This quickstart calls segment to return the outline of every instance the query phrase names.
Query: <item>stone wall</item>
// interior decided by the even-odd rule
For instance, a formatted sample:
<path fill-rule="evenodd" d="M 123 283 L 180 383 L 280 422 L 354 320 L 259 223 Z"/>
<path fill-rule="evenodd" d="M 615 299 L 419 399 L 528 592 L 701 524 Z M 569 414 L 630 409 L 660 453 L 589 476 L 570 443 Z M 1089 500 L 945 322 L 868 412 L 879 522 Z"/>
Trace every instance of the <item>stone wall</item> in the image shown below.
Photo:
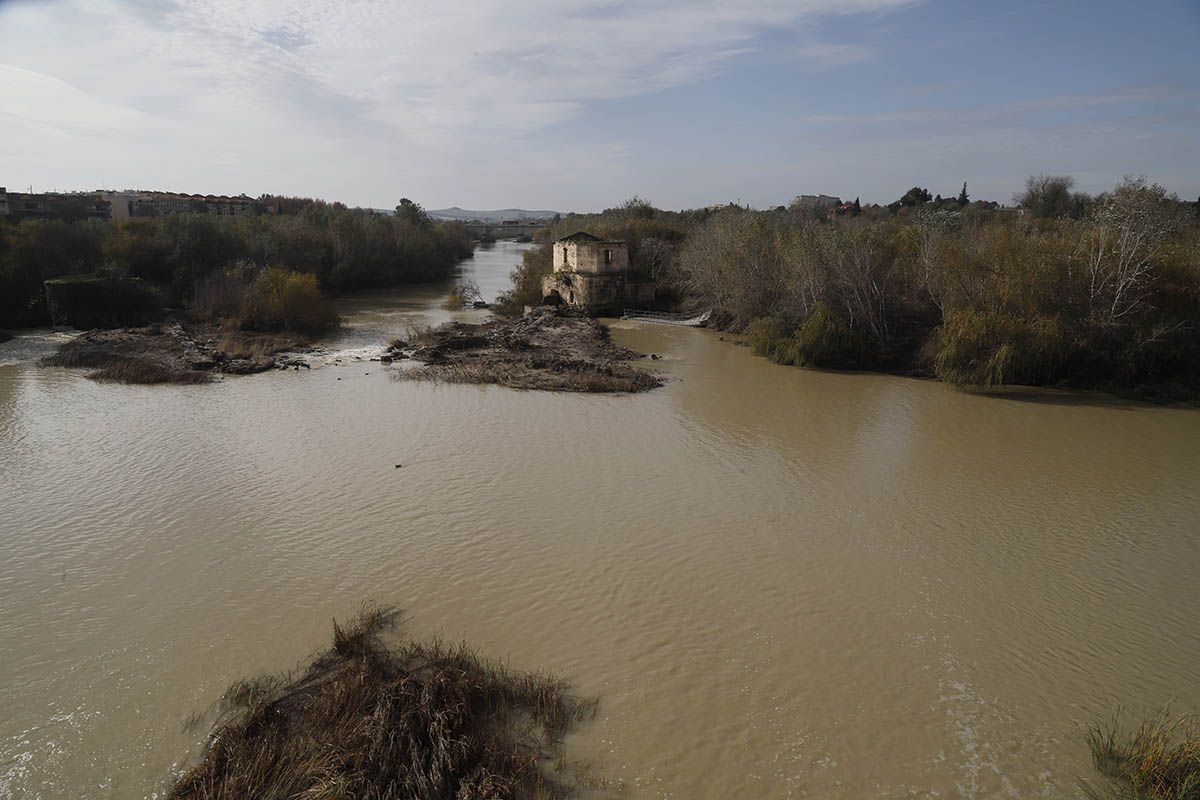
<path fill-rule="evenodd" d="M 624 275 L 595 275 L 584 273 L 559 271 L 544 277 L 542 285 L 544 302 L 562 304 L 579 310 L 591 316 L 617 316 L 626 309 L 650 306 L 655 301 L 656 284 L 652 282 L 629 282 Z"/>
<path fill-rule="evenodd" d="M 596 274 L 607 273 L 626 273 L 629 268 L 628 246 L 621 242 L 560 241 L 553 244 L 553 257 L 554 271 L 581 272 Z"/>
<path fill-rule="evenodd" d="M 551 300 L 556 297 L 564 304 L 592 316 L 621 313 L 624 306 L 624 295 L 625 279 L 624 275 L 595 275 L 573 272 L 557 272 L 543 278 L 543 296 Z"/>

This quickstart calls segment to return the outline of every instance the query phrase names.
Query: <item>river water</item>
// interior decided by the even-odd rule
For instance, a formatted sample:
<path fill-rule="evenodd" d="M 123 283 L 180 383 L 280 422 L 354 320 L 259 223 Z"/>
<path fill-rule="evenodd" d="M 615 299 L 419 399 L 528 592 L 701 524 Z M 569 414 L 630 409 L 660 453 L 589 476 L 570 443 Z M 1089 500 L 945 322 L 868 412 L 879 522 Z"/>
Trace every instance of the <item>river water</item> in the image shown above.
<path fill-rule="evenodd" d="M 707 331 L 612 321 L 614 340 L 648 354 L 670 379 L 666 387 L 639 396 L 585 396 L 395 381 L 369 356 L 406 326 L 443 320 L 444 286 L 357 297 L 342 304 L 349 323 L 312 370 L 267 373 L 196 387 L 133 387 L 90 383 L 79 370 L 39 368 L 31 361 L 62 335 L 30 333 L 0 347 L 0 798 L 155 797 L 203 738 L 184 724 L 239 677 L 293 667 L 329 641 L 330 621 L 371 600 L 403 606 L 411 632 L 463 638 L 515 667 L 552 670 L 601 700 L 599 716 L 570 739 L 568 750 L 631 797 L 1073 797 L 1091 770 L 1081 727 L 1115 709 L 1200 708 L 1200 412 L 1114 402 L 1098 397 L 1021 393 L 987 398 L 918 379 L 801 370 L 773 365 Z M 522 247 L 502 242 L 463 266 L 492 299 Z"/>

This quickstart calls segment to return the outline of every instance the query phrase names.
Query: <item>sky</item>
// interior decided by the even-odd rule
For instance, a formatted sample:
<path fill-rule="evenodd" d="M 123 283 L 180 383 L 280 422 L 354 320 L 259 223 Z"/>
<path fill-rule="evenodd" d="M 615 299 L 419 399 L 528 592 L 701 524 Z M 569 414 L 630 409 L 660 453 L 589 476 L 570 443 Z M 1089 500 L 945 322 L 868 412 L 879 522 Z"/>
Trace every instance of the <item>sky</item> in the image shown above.
<path fill-rule="evenodd" d="M 794 195 L 823 193 L 887 204 L 917 184 L 936 194 L 957 194 L 964 180 L 973 199 L 1009 201 L 1029 174 L 1069 174 L 1089 193 L 1111 188 L 1123 175 L 1143 175 L 1190 200 L 1200 196 L 1200 0 L 1013 0 L 1003 3 L 968 0 L 412 0 L 0 0 L 0 183 L 13 191 L 130 188 L 225 194 L 314 196 L 358 206 L 390 208 L 403 196 L 438 207 L 601 210 L 636 194 L 668 209 L 734 201 L 760 208 L 788 203 Z"/>

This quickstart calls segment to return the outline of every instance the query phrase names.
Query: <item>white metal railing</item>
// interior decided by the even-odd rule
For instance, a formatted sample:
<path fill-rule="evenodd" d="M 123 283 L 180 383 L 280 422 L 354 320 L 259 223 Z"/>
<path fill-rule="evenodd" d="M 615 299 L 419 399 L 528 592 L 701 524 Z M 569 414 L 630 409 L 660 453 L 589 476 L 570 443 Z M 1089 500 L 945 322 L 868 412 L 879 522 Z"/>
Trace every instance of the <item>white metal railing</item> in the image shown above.
<path fill-rule="evenodd" d="M 622 319 L 672 325 L 696 327 L 702 327 L 706 325 L 711 314 L 707 311 L 698 315 L 688 315 L 665 312 L 633 309 L 625 309 L 622 315 Z"/>

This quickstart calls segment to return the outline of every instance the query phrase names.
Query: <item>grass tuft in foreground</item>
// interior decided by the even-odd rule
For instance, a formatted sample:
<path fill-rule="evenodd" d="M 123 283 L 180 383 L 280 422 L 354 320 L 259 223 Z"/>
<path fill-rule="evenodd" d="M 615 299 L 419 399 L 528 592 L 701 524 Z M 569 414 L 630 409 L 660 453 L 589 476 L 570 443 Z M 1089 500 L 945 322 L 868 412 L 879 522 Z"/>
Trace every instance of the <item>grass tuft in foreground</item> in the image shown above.
<path fill-rule="evenodd" d="M 566 774 L 562 740 L 573 724 L 595 714 L 595 702 L 573 698 L 565 684 L 551 677 L 519 673 L 480 658 L 467 647 L 407 641 L 388 647 L 381 637 L 396 622 L 396 611 L 366 607 L 356 619 L 345 625 L 334 624 L 333 648 L 315 658 L 302 674 L 243 681 L 230 687 L 200 763 L 179 778 L 168 796 L 174 800 L 209 800 L 257 797 L 298 798 L 510 798 L 567 796 L 586 779 Z"/>
<path fill-rule="evenodd" d="M 1089 788 L 1088 794 L 1095 799 L 1124 800 L 1200 800 L 1200 731 L 1193 716 L 1187 715 L 1179 716 L 1163 711 L 1145 720 L 1136 728 L 1125 727 L 1118 713 L 1111 722 L 1096 725 L 1088 731 L 1087 738 L 1096 768 L 1106 779 L 1106 785 L 1099 789 Z"/>

